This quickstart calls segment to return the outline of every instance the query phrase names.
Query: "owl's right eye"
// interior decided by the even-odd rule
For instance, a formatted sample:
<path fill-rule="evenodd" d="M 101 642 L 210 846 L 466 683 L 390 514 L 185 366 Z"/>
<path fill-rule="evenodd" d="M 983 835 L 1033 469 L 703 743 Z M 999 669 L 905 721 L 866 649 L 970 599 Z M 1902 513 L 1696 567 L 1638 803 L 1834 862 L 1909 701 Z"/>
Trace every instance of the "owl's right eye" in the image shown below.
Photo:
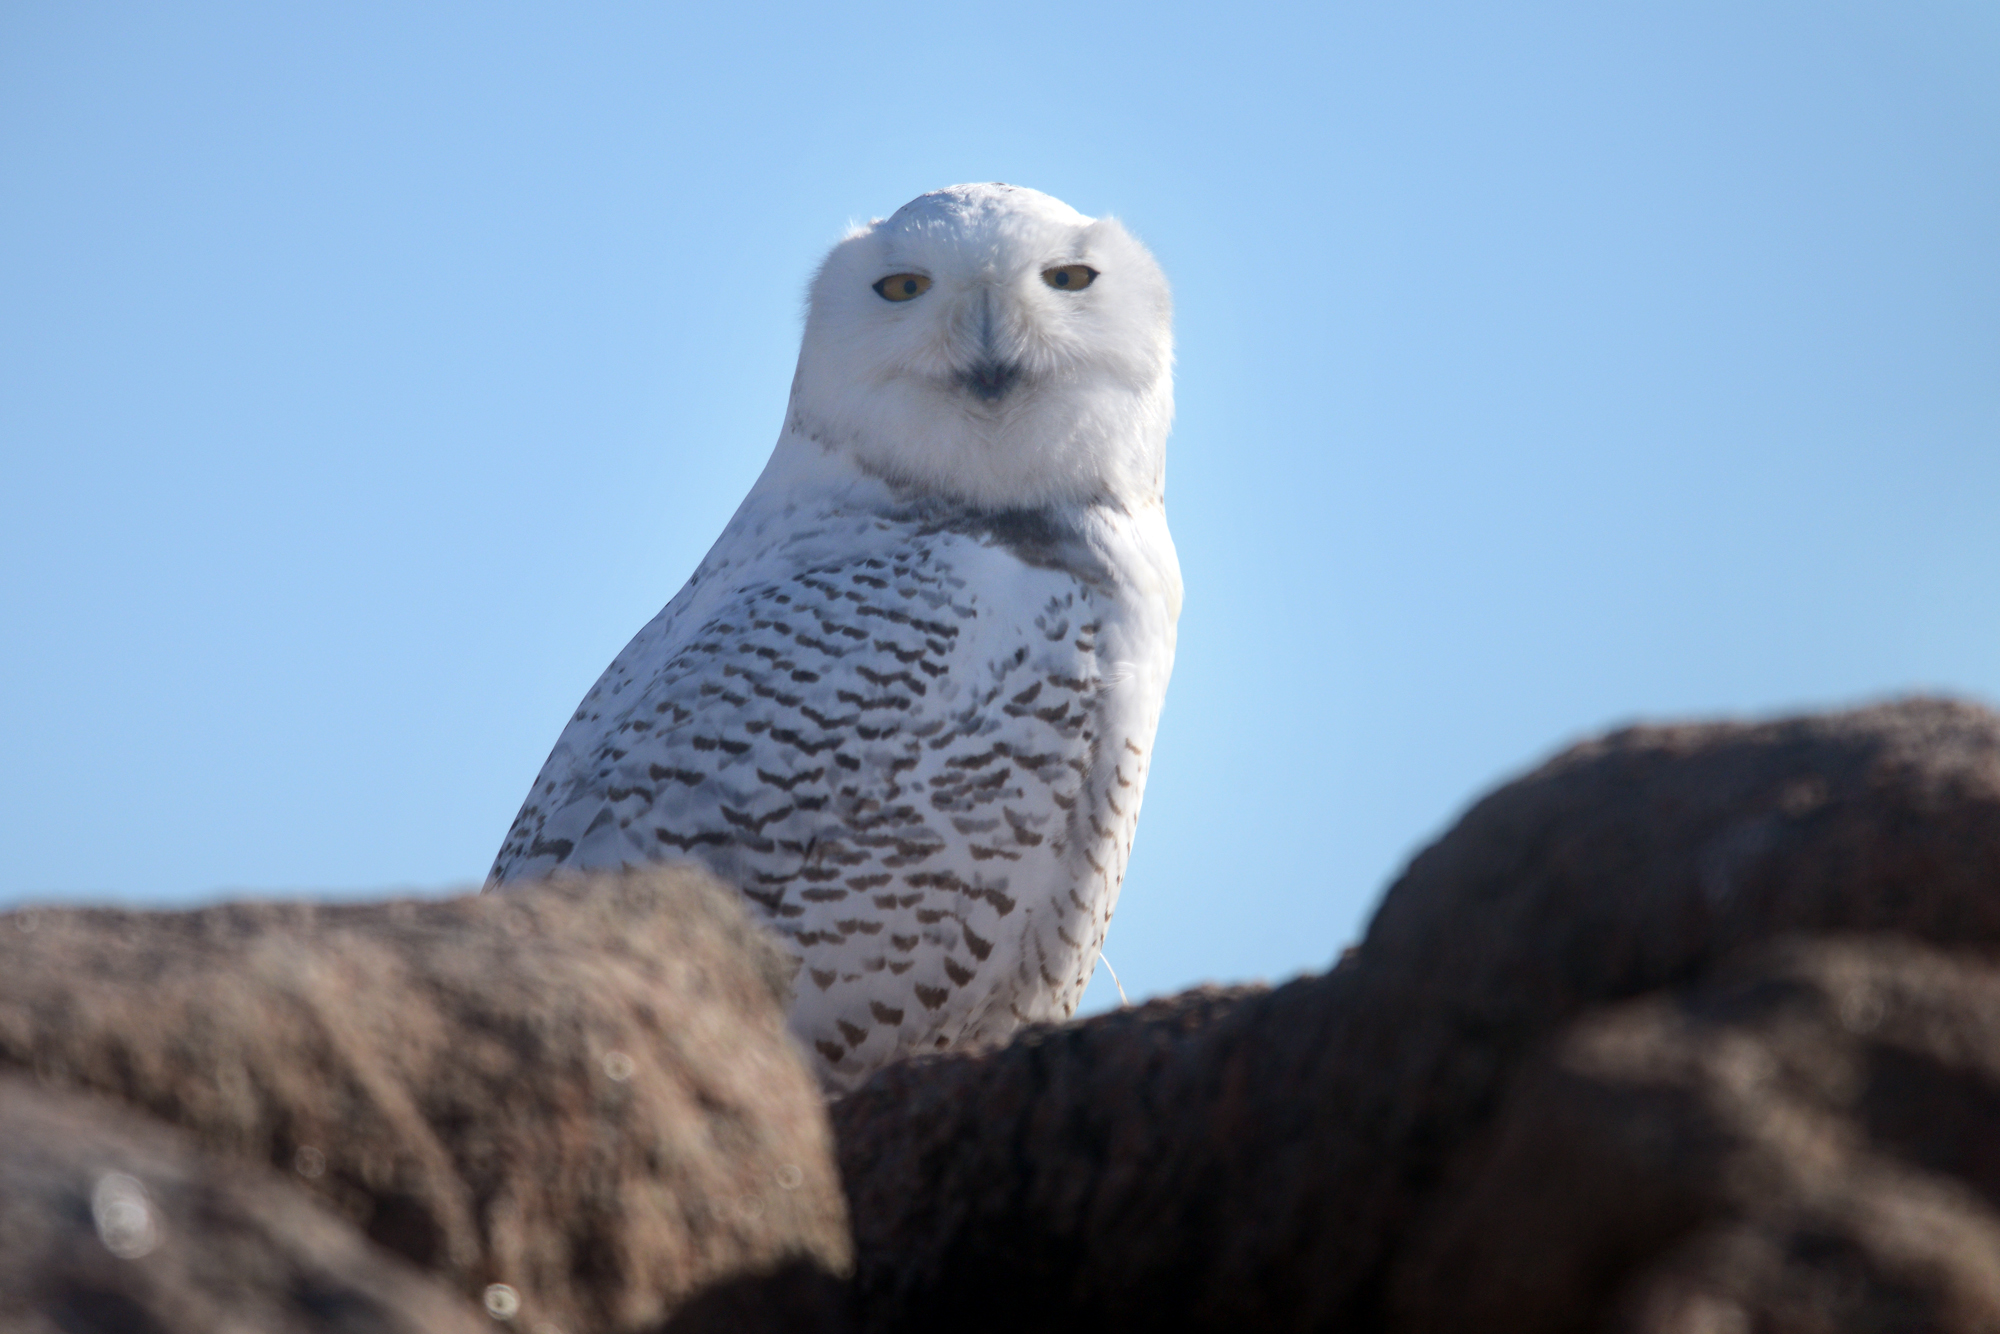
<path fill-rule="evenodd" d="M 884 299 L 893 302 L 902 302 L 911 300 L 925 292 L 931 285 L 931 279 L 922 275 L 911 273 L 889 275 L 873 284 L 873 290 Z"/>

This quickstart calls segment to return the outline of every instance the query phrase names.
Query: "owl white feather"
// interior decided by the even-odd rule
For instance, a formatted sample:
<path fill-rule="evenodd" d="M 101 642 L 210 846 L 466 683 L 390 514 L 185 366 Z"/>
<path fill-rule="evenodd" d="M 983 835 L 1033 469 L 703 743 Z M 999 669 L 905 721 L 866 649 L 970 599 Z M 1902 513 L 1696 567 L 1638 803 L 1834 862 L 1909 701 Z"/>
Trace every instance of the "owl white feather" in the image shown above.
<path fill-rule="evenodd" d="M 830 1089 L 845 1089 L 897 1056 L 1001 1038 L 1027 1022 L 1068 1017 L 1094 969 L 1127 864 L 1174 650 L 1182 583 L 1163 508 L 1164 449 L 1172 418 L 1170 295 L 1155 261 L 1113 218 L 1092 219 L 1033 189 L 983 183 L 931 192 L 842 239 L 817 271 L 784 429 L 763 473 L 691 580 L 610 665 L 567 724 L 501 847 L 489 883 L 671 860 L 696 859 L 730 881 L 798 964 L 790 1022 Z"/>

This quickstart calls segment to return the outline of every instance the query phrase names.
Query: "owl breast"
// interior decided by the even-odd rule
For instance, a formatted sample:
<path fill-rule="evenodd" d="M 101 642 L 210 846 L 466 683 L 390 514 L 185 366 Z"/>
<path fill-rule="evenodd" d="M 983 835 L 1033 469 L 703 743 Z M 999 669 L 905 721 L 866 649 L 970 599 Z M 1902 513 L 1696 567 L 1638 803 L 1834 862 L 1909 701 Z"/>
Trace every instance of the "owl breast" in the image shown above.
<path fill-rule="evenodd" d="M 847 1087 L 895 1056 L 1001 1037 L 1027 1022 L 1068 1016 L 1096 963 L 1128 857 L 1172 648 L 1172 611 L 1152 589 L 1137 546 L 1127 560 L 1115 522 L 1095 532 L 1046 513 L 836 513 L 733 526 L 687 589 L 633 640 L 581 704 L 516 820 L 493 868 L 493 882 L 663 860 L 698 859 L 733 884 L 798 964 L 790 1021 L 830 1087 Z"/>

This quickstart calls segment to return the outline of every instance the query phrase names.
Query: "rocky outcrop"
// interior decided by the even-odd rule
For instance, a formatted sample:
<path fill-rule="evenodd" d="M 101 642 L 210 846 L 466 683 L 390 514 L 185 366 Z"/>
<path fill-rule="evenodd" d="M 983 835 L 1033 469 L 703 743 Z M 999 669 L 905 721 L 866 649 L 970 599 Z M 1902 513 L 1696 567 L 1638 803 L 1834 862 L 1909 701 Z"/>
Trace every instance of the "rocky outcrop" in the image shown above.
<path fill-rule="evenodd" d="M 340 906 L 245 902 L 187 912 L 41 910 L 0 920 L 0 1061 L 54 1088 L 93 1093 L 176 1126 L 205 1153 L 279 1172 L 379 1245 L 477 1302 L 494 1293 L 521 1330 L 615 1331 L 653 1328 L 698 1288 L 752 1274 L 804 1275 L 834 1313 L 850 1246 L 820 1095 L 782 1030 L 783 967 L 722 886 L 691 871 L 662 871 L 450 900 Z"/>
<path fill-rule="evenodd" d="M 1361 947 L 1338 969 L 1270 991 L 1203 994 L 1031 1034 L 993 1056 L 932 1058 L 888 1070 L 834 1109 L 857 1231 L 857 1290 L 870 1328 L 915 1329 L 945 1311 L 962 1328 L 1000 1328 L 1030 1317 L 1078 1328 L 1395 1328 L 1426 1280 L 1400 1277 L 1411 1245 L 1450 1230 L 1514 1079 L 1572 1024 L 1609 1004 L 1697 982 L 1788 937 L 1831 933 L 1930 943 L 1984 962 L 2000 951 L 2000 717 L 1968 705 L 1922 701 L 1778 723 L 1634 728 L 1577 746 L 1478 803 L 1392 886 Z"/>
<path fill-rule="evenodd" d="M 205 1154 L 183 1134 L 100 1099 L 48 1091 L 20 1075 L 0 1076 L 0 1329 L 48 1334 L 166 1334 L 170 1331 L 260 1330 L 320 1334 L 483 1334 L 493 1323 L 470 1303 L 364 1239 L 355 1229 L 273 1174 Z"/>
<path fill-rule="evenodd" d="M 462 1311 L 502 1286 L 521 1330 L 1093 1330 L 1616 1331 L 1620 1334 L 2000 1329 L 2000 716 L 1966 704 L 1916 701 L 1776 723 L 1633 728 L 1577 745 L 1475 805 L 1392 886 L 1362 944 L 1328 972 L 1274 988 L 1203 989 L 1069 1025 L 1033 1028 L 1002 1049 L 915 1059 L 826 1107 L 779 1030 L 784 971 L 718 886 L 677 872 L 454 901 L 337 908 L 243 904 L 188 913 L 44 912 L 0 920 L 1 1107 L 32 1073 L 46 1097 L 100 1099 L 106 1116 L 151 1116 L 166 1145 L 117 1169 L 185 1219 L 186 1182 L 227 1182 L 236 1245 L 276 1295 L 302 1266 L 394 1314 L 441 1282 Z M 70 1246 L 102 1269 L 103 1231 L 77 1210 L 89 1167 L 20 1169 L 0 1113 L 0 1168 L 39 1185 L 0 1209 L 10 1246 Z M 298 1242 L 260 1190 L 297 1199 Z"/>
<path fill-rule="evenodd" d="M 1263 1300 L 1251 1292 L 1234 1302 L 1219 1290 L 1242 1254 L 1256 1255 L 1277 1270 L 1302 1257 L 1286 1252 L 1293 1238 L 1268 1229 L 1258 1204 L 1232 1192 L 1239 1160 L 1257 1150 L 1229 1137 L 1262 1124 L 1287 1089 L 1258 1084 L 1274 996 L 1261 988 L 1199 990 L 1076 1024 L 1038 1029 L 991 1055 L 925 1057 L 888 1068 L 832 1108 L 856 1230 L 858 1292 L 870 1329 L 1173 1328 L 1180 1321 L 1226 1321 Z M 1244 1248 L 1234 1256 L 1215 1255 L 1210 1248 L 1233 1239 Z M 1225 1049 L 1247 1041 L 1241 1065 L 1229 1066 Z M 1268 1147 L 1295 1155 L 1310 1144 Z"/>
<path fill-rule="evenodd" d="M 1583 1017 L 1516 1077 L 1498 1115 L 1396 1265 L 1392 1328 L 1420 1332 L 1699 1334 L 1715 1330 L 1991 1330 L 2000 1326 L 2000 968 L 1906 942 L 1876 937 L 1792 942 L 1700 981 Z"/>

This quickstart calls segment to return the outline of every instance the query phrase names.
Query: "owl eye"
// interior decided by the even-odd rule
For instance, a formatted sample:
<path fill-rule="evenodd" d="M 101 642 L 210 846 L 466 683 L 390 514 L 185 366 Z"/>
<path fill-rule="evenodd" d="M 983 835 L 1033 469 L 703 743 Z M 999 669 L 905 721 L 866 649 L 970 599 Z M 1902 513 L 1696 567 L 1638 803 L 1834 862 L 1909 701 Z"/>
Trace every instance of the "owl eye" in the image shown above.
<path fill-rule="evenodd" d="M 873 290 L 884 299 L 893 302 L 908 301 L 924 293 L 932 284 L 932 280 L 922 275 L 911 273 L 889 275 L 873 284 Z"/>
<path fill-rule="evenodd" d="M 1065 291 L 1077 291 L 1090 286 L 1099 272 L 1084 264 L 1070 264 L 1045 270 L 1042 274 L 1044 282 L 1053 288 Z"/>

